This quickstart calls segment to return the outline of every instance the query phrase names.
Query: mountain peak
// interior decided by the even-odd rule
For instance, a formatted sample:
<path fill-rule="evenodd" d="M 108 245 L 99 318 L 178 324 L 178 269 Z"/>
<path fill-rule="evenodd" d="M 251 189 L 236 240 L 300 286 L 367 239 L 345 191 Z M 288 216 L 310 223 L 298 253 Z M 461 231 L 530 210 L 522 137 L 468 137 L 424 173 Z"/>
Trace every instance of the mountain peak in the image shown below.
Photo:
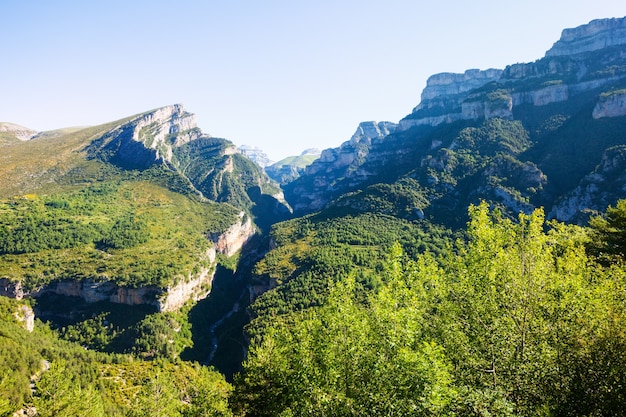
<path fill-rule="evenodd" d="M 572 28 L 564 29 L 560 39 L 555 43 L 551 49 L 546 52 L 546 57 L 552 57 L 578 54 L 597 50 L 613 46 L 626 44 L 626 17 L 621 18 L 613 18 L 593 20 L 587 24 Z"/>

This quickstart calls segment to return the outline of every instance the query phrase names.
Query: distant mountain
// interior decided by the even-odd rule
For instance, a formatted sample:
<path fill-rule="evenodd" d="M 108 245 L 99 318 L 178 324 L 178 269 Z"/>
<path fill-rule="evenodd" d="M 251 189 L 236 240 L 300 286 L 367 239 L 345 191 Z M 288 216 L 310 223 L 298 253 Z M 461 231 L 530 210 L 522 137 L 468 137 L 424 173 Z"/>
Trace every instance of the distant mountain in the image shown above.
<path fill-rule="evenodd" d="M 265 152 L 261 149 L 257 147 L 253 147 L 245 145 L 238 146 L 239 151 L 262 168 L 270 165 L 274 163 Z"/>
<path fill-rule="evenodd" d="M 514 64 L 503 69 L 469 70 L 461 74 L 441 73 L 429 78 L 418 106 L 396 125 L 379 126 L 370 122 L 359 128 L 351 140 L 334 149 L 326 150 L 301 176 L 285 186 L 285 196 L 296 212 L 303 214 L 334 205 L 351 206 L 364 210 L 372 208 L 360 200 L 368 193 L 367 187 L 379 183 L 402 184 L 423 197 L 419 206 L 399 210 L 405 213 L 424 213 L 425 217 L 449 224 L 462 224 L 467 205 L 483 198 L 511 213 L 543 205 L 556 218 L 583 221 L 592 213 L 626 196 L 626 190 L 605 188 L 601 202 L 585 192 L 596 192 L 591 180 L 599 178 L 601 168 L 619 152 L 608 148 L 626 145 L 626 18 L 597 20 L 577 28 L 564 30 L 560 40 L 542 58 L 532 63 Z"/>
<path fill-rule="evenodd" d="M 319 158 L 321 153 L 318 149 L 307 149 L 298 156 L 291 156 L 283 159 L 269 166 L 264 167 L 268 176 L 280 184 L 286 184 L 296 179 L 305 172 L 305 168 Z"/>

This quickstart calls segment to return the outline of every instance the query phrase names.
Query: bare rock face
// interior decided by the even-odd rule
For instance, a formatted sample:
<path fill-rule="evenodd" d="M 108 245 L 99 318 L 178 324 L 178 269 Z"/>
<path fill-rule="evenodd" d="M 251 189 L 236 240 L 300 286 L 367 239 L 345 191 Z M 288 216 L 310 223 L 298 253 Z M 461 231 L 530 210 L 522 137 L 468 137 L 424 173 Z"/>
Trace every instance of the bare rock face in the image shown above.
<path fill-rule="evenodd" d="M 601 96 L 593 111 L 592 115 L 594 119 L 610 117 L 626 116 L 626 90 L 615 93 L 608 93 Z"/>
<path fill-rule="evenodd" d="M 242 212 L 240 215 L 241 222 L 233 225 L 224 232 L 223 233 L 211 236 L 211 240 L 214 242 L 216 251 L 230 257 L 240 250 L 256 233 L 256 229 L 251 220 L 251 219 Z"/>
<path fill-rule="evenodd" d="M 564 196 L 558 204 L 549 212 L 549 217 L 562 221 L 584 223 L 588 220 L 589 216 L 603 212 L 610 205 L 615 205 L 620 197 L 626 193 L 626 146 L 622 145 L 607 149 L 603 155 L 601 162 L 593 172 L 584 177 L 576 188 Z"/>
<path fill-rule="evenodd" d="M 365 142 L 371 144 L 371 140 L 381 139 L 394 132 L 397 127 L 396 123 L 385 121 L 379 122 L 370 121 L 366 122 L 361 122 L 356 131 L 351 138 L 350 143 Z"/>
<path fill-rule="evenodd" d="M 264 168 L 273 164 L 274 163 L 262 149 L 255 147 L 244 145 L 242 145 L 237 148 L 241 153 L 247 157 L 261 167 Z"/>
<path fill-rule="evenodd" d="M 181 146 L 203 136 L 201 130 L 197 127 L 195 115 L 186 112 L 181 104 L 177 104 L 160 108 L 137 116 L 112 130 L 91 144 L 87 151 L 92 157 L 99 158 L 127 167 L 144 169 L 155 163 L 173 163 L 173 148 Z"/>
<path fill-rule="evenodd" d="M 391 122 L 380 122 L 371 121 L 360 123 L 350 140 L 343 143 L 340 147 L 323 150 L 319 158 L 305 168 L 306 181 L 302 182 L 298 179 L 286 186 L 285 193 L 287 200 L 292 207 L 294 211 L 312 211 L 323 208 L 330 199 L 332 194 L 339 189 L 338 182 L 346 179 L 357 183 L 369 174 L 361 169 L 362 165 L 367 159 L 372 146 L 382 143 L 391 134 L 396 131 L 398 125 Z"/>
<path fill-rule="evenodd" d="M 3 122 L 4 123 L 0 123 L 0 133 L 10 133 L 20 140 L 24 141 L 29 140 L 36 136 L 37 132 L 33 130 L 16 124 Z"/>
<path fill-rule="evenodd" d="M 472 100 L 463 107 L 471 92 L 488 84 L 497 81 L 501 78 L 503 71 L 499 69 L 489 69 L 485 70 L 471 69 L 461 74 L 453 73 L 442 73 L 431 76 L 427 81 L 427 85 L 422 92 L 420 104 L 413 109 L 412 114 L 400 121 L 398 130 L 407 130 L 413 127 L 422 125 L 435 126 L 460 120 L 483 117 L 487 108 L 481 103 L 476 100 Z"/>
<path fill-rule="evenodd" d="M 593 51 L 612 46 L 626 44 L 626 18 L 613 18 L 611 19 L 602 19 L 594 20 L 587 24 L 574 28 L 564 29 L 560 38 L 546 54 L 547 57 L 552 57 L 576 54 Z"/>
<path fill-rule="evenodd" d="M 444 96 L 452 96 L 467 93 L 481 87 L 490 82 L 496 81 L 502 76 L 502 70 L 498 69 L 490 69 L 484 70 L 474 69 L 470 69 L 461 74 L 455 73 L 441 73 L 433 75 L 427 79 L 427 85 L 422 92 L 420 101 L 424 102 Z M 413 110 L 418 110 L 420 106 Z"/>
<path fill-rule="evenodd" d="M 35 314 L 33 310 L 30 306 L 26 305 L 21 305 L 15 313 L 15 317 L 18 322 L 29 332 L 34 332 L 34 324 Z"/>

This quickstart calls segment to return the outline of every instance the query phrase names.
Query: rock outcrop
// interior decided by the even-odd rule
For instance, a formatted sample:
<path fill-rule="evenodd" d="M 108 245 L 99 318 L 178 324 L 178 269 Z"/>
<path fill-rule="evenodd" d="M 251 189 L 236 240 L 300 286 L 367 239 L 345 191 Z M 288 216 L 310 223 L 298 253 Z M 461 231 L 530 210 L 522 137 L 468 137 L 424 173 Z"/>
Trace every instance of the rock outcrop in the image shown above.
<path fill-rule="evenodd" d="M 90 145 L 87 150 L 91 157 L 98 158 L 129 168 L 144 169 L 158 162 L 173 164 L 173 149 L 205 136 L 197 126 L 195 115 L 186 112 L 181 104 L 175 104 L 141 114 L 113 129 Z"/>
<path fill-rule="evenodd" d="M 26 305 L 22 305 L 17 310 L 14 315 L 17 321 L 29 332 L 33 332 L 35 324 L 34 319 L 35 321 L 35 314 L 33 310 L 30 306 Z"/>
<path fill-rule="evenodd" d="M 319 158 L 306 168 L 303 176 L 307 177 L 305 181 L 295 181 L 285 186 L 285 196 L 295 212 L 304 211 L 313 211 L 321 208 L 330 201 L 333 195 L 340 191 L 345 185 L 338 186 L 338 180 L 357 183 L 368 176 L 369 172 L 359 169 L 366 160 L 372 146 L 383 141 L 390 134 L 396 130 L 397 124 L 390 122 L 378 122 L 370 121 L 360 123 L 350 140 L 343 143 L 340 147 L 323 150 Z"/>
<path fill-rule="evenodd" d="M 382 139 L 396 130 L 398 124 L 387 121 L 378 122 L 372 121 L 361 122 L 356 131 L 351 138 L 349 142 L 356 143 L 364 143 L 370 145 L 373 140 Z"/>
<path fill-rule="evenodd" d="M 214 243 L 216 251 L 229 257 L 233 255 L 241 249 L 256 233 L 256 229 L 250 218 L 242 212 L 240 215 L 240 222 L 232 225 L 224 232 L 210 237 Z"/>
<path fill-rule="evenodd" d="M 594 20 L 587 24 L 574 28 L 563 29 L 560 40 L 555 43 L 551 49 L 546 52 L 546 57 L 554 57 L 572 55 L 594 51 L 613 46 L 626 44 L 626 18 L 620 18 L 602 19 Z"/>
<path fill-rule="evenodd" d="M 599 164 L 593 172 L 585 176 L 577 187 L 562 198 L 549 213 L 549 217 L 568 222 L 585 223 L 591 215 L 601 214 L 609 205 L 615 205 L 619 199 L 626 195 L 626 145 L 609 148 L 605 151 Z"/>
<path fill-rule="evenodd" d="M 601 95 L 599 100 L 594 109 L 592 115 L 594 119 L 597 119 L 609 117 L 617 117 L 626 115 L 626 90 L 621 90 L 617 92 L 609 92 Z"/>
<path fill-rule="evenodd" d="M 259 148 L 245 145 L 242 145 L 238 147 L 239 152 L 244 155 L 262 168 L 266 167 L 273 164 L 273 162 L 263 150 Z"/>

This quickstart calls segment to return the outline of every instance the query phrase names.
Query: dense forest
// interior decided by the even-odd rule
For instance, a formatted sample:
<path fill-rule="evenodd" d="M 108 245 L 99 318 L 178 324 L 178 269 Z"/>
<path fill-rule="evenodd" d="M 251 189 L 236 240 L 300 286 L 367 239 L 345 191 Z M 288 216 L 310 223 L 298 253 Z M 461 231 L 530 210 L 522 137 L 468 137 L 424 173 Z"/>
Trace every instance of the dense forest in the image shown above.
<path fill-rule="evenodd" d="M 21 311 L 30 308 L 25 302 L 1 298 L 2 339 L 0 415 L 8 415 L 25 405 L 37 407 L 38 415 L 125 415 L 134 416 L 235 415 L 258 416 L 369 415 L 384 416 L 427 415 L 487 416 L 494 415 L 622 415 L 626 396 L 623 380 L 626 370 L 626 273 L 623 263 L 626 228 L 626 200 L 594 219 L 585 227 L 546 221 L 540 209 L 512 220 L 484 203 L 469 208 L 470 220 L 463 235 L 440 237 L 440 245 L 410 252 L 399 242 L 386 245 L 384 261 L 373 261 L 369 274 L 347 269 L 339 281 L 327 274 L 320 301 L 272 310 L 267 306 L 250 325 L 263 327 L 263 332 L 254 332 L 247 359 L 231 384 L 207 367 L 177 359 L 182 346 L 158 350 L 158 338 L 174 327 L 184 327 L 184 311 L 155 320 L 150 314 L 134 328 L 136 345 L 144 348 L 122 354 L 99 352 L 94 340 L 88 345 L 88 327 L 54 331 L 38 320 L 31 334 L 20 323 Z M 289 222 L 275 226 L 276 237 L 286 232 L 280 228 L 295 227 Z M 344 255 L 359 258 L 359 242 L 351 242 L 356 251 Z M 341 232 L 319 238 L 341 240 Z M 302 219 L 297 233 L 307 234 Z M 61 338 L 78 340 L 88 349 Z"/>

